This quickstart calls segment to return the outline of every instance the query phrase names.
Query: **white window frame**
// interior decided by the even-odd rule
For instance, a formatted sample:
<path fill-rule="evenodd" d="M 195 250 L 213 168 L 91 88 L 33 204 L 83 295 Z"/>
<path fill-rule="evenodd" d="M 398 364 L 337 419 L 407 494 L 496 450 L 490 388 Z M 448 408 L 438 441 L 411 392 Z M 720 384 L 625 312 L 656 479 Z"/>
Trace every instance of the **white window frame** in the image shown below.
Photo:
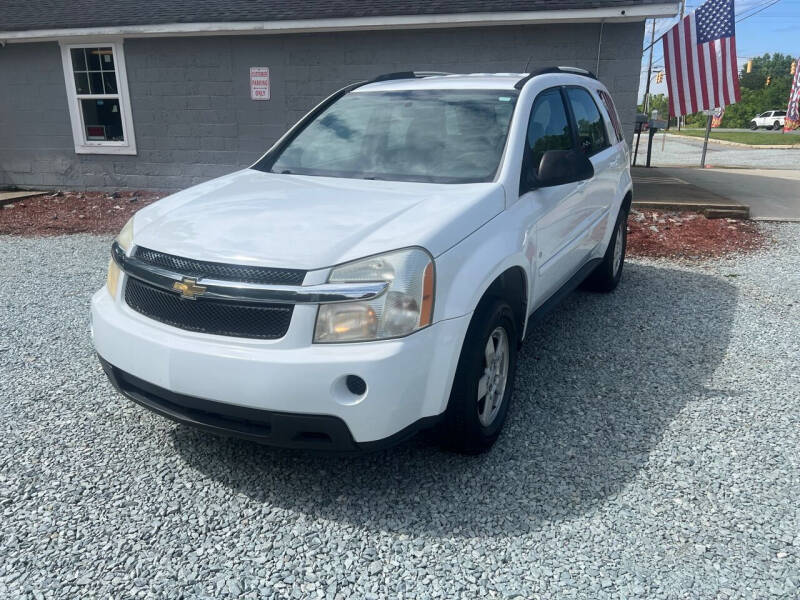
<path fill-rule="evenodd" d="M 123 40 L 91 40 L 78 43 L 70 43 L 60 42 L 62 61 L 75 149 L 76 154 L 100 154 L 133 155 L 137 154 L 131 110 L 123 44 Z M 71 54 L 72 48 L 94 48 L 101 47 L 112 47 L 118 94 L 78 94 L 76 89 Z M 80 99 L 115 99 L 119 101 L 124 141 L 103 141 L 87 140 L 80 103 Z"/>

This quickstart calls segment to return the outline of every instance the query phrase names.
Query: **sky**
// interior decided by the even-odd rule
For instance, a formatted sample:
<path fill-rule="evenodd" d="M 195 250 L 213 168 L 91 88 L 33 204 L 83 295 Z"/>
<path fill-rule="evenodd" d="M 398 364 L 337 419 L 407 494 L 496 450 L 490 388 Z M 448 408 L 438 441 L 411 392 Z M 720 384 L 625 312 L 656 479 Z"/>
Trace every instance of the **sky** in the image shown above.
<path fill-rule="evenodd" d="M 737 59 L 740 67 L 750 58 L 768 53 L 778 52 L 800 57 L 800 0 L 778 0 L 773 4 L 774 0 L 736 0 L 735 5 L 736 20 L 742 19 L 736 26 L 736 35 Z M 655 84 L 656 73 L 664 68 L 663 43 L 658 40 L 653 48 L 653 70 L 651 80 L 651 94 L 667 93 L 666 83 Z M 643 53 L 639 95 L 639 103 L 643 98 L 646 86 L 649 50 Z M 677 16 L 671 19 L 656 19 L 656 40 L 679 20 Z M 686 0 L 686 15 L 703 4 L 703 0 Z M 652 20 L 647 20 L 643 49 L 650 44 Z M 765 8 L 760 12 L 753 14 L 761 8 Z"/>

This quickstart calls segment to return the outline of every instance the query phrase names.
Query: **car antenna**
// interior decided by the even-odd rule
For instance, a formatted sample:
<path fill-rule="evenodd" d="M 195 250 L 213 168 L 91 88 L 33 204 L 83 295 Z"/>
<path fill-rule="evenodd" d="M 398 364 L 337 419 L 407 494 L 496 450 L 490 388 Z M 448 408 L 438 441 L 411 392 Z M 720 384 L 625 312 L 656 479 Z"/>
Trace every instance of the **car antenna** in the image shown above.
<path fill-rule="evenodd" d="M 523 71 L 525 73 L 529 73 L 528 68 L 533 57 L 533 55 L 531 55 L 526 63 L 525 67 Z"/>

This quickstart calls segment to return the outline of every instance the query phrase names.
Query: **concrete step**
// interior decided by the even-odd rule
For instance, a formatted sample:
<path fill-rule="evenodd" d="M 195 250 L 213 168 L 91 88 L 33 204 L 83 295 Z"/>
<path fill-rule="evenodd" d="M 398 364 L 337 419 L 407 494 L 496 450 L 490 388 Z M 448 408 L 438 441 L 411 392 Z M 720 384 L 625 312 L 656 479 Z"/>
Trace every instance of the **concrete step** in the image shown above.
<path fill-rule="evenodd" d="M 642 210 L 685 211 L 689 211 L 702 213 L 708 218 L 730 218 L 749 219 L 749 207 L 741 204 L 725 204 L 717 203 L 711 204 L 700 202 L 688 202 L 646 200 L 648 201 L 635 201 L 631 204 L 633 209 Z"/>
<path fill-rule="evenodd" d="M 13 203 L 31 197 L 41 195 L 48 192 L 40 191 L 0 191 L 0 206 Z"/>

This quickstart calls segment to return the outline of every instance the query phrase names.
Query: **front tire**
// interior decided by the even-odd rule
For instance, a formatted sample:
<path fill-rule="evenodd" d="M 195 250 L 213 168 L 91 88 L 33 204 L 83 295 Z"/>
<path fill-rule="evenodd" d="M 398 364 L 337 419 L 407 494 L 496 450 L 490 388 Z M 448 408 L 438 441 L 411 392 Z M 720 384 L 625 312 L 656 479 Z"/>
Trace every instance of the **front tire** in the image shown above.
<path fill-rule="evenodd" d="M 621 279 L 627 247 L 627 227 L 628 211 L 622 207 L 618 216 L 612 236 L 601 263 L 593 270 L 584 282 L 584 287 L 592 291 L 607 293 L 615 289 Z"/>
<path fill-rule="evenodd" d="M 758 126 L 756 122 L 751 122 L 750 125 L 750 129 L 754 131 L 758 129 Z"/>
<path fill-rule="evenodd" d="M 468 329 L 460 356 L 442 429 L 442 441 L 449 448 L 461 453 L 473 455 L 488 451 L 498 438 L 506 420 L 511 397 L 516 366 L 516 356 L 518 344 L 518 332 L 512 309 L 504 299 L 489 299 L 481 302 Z"/>

